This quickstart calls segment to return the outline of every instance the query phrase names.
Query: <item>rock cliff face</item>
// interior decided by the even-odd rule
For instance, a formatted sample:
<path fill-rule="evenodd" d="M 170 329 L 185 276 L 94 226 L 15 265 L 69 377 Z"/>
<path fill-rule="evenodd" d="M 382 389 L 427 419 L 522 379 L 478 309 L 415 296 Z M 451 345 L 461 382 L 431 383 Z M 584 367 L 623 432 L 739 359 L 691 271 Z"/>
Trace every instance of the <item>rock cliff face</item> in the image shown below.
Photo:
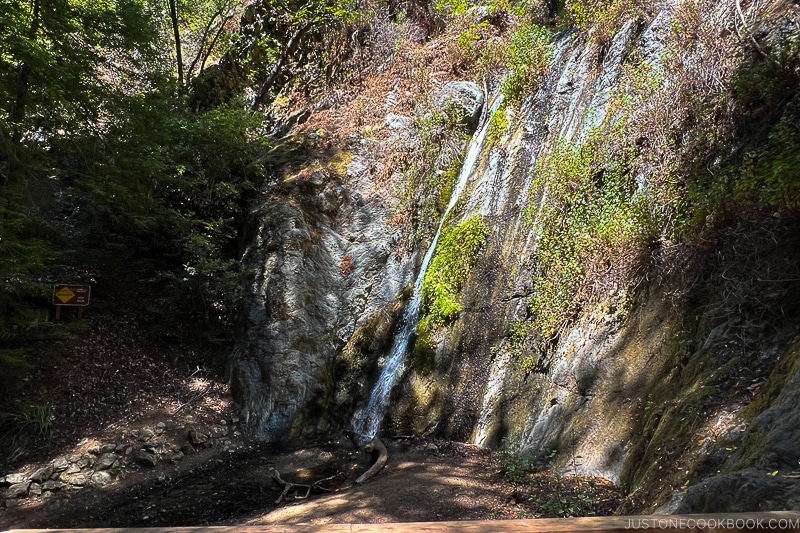
<path fill-rule="evenodd" d="M 413 262 L 409 258 L 396 255 L 399 236 L 389 223 L 395 199 L 368 186 L 372 177 L 367 167 L 369 146 L 359 144 L 354 147 L 351 161 L 340 162 L 346 173 L 346 186 L 336 175 L 335 165 L 274 181 L 264 187 L 263 200 L 250 212 L 252 233 L 248 238 L 244 260 L 253 270 L 246 339 L 233 355 L 230 370 L 236 393 L 244 407 L 244 418 L 255 427 L 257 436 L 270 440 L 278 440 L 325 425 L 336 389 L 330 381 L 343 349 L 357 330 L 376 314 L 386 313 L 402 290 L 412 279 Z M 297 417 L 312 399 L 331 405 L 309 415 L 311 422 Z M 367 383 L 354 378 L 355 393 L 366 394 Z M 286 148 L 305 157 L 307 147 Z M 374 368 L 378 361 L 368 361 L 365 366 Z"/>
<path fill-rule="evenodd" d="M 751 212 L 707 218 L 699 239 L 672 242 L 664 235 L 650 251 L 647 265 L 622 282 L 610 281 L 545 343 L 520 326 L 536 323 L 529 302 L 537 290 L 537 249 L 541 235 L 540 216 L 549 188 L 535 180 L 537 166 L 562 143 L 579 143 L 620 114 L 620 99 L 642 65 L 658 65 L 676 51 L 668 43 L 686 14 L 686 3 L 670 2 L 651 16 L 626 23 L 603 45 L 571 31 L 554 37 L 551 64 L 536 90 L 518 106 L 499 107 L 507 127 L 486 139 L 467 186 L 446 225 L 450 228 L 479 215 L 489 232 L 459 294 L 461 310 L 456 319 L 430 332 L 432 360 L 410 357 L 384 420 L 384 432 L 435 434 L 497 448 L 508 441 L 532 456 L 570 471 L 604 476 L 621 484 L 630 496 L 624 511 L 688 512 L 800 509 L 797 396 L 800 392 L 800 218 L 794 201 Z M 429 234 L 409 248 L 414 227 L 397 223 L 399 173 L 384 172 L 397 145 L 418 142 L 413 119 L 393 112 L 391 92 L 387 97 L 385 136 L 377 140 L 357 135 L 348 137 L 345 158 L 322 160 L 317 170 L 281 171 L 263 189 L 263 201 L 254 207 L 243 261 L 254 270 L 246 337 L 231 357 L 232 380 L 248 421 L 268 441 L 348 428 L 354 412 L 363 405 L 388 349 Z M 698 20 L 727 46 L 746 46 L 757 37 L 756 52 L 736 56 L 728 70 L 714 68 L 722 61 L 701 45 L 684 49 L 682 61 L 700 83 L 731 85 L 754 64 L 786 61 L 779 44 L 797 38 L 797 7 L 776 0 L 738 9 L 733 1 L 696 9 Z M 756 113 L 739 115 L 727 147 L 734 153 L 753 149 Z M 667 80 L 634 112 L 639 126 L 648 120 L 646 104 L 681 92 L 680 82 Z M 794 112 L 796 87 L 760 110 L 778 120 Z M 658 176 L 641 164 L 634 179 L 641 195 Z M 503 96 L 490 88 L 485 109 Z M 707 172 L 714 173 L 718 161 L 707 161 Z M 773 25 L 746 26 L 769 18 Z M 314 146 L 299 152 L 313 159 Z M 643 135 L 638 145 L 656 143 Z M 716 126 L 692 124 L 695 131 Z"/>

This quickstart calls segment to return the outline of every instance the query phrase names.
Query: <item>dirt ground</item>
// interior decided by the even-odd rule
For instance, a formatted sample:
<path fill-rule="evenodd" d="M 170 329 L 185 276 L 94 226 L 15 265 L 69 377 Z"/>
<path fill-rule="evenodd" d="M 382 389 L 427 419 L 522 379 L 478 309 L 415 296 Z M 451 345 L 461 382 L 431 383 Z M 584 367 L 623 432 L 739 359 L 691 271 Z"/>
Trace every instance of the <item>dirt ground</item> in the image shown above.
<path fill-rule="evenodd" d="M 604 480 L 565 476 L 550 471 L 526 472 L 512 483 L 503 473 L 499 453 L 465 444 L 383 435 L 391 456 L 385 469 L 362 486 L 353 481 L 368 468 L 373 457 L 355 448 L 347 438 L 322 442 L 295 443 L 295 448 L 280 448 L 251 440 L 240 421 L 228 388 L 216 369 L 203 366 L 203 358 L 189 347 L 169 345 L 153 340 L 147 333 L 147 317 L 126 306 L 127 297 L 97 283 L 80 338 L 72 341 L 62 358 L 41 367 L 27 382 L 31 386 L 10 392 L 5 398 L 48 406 L 54 417 L 48 435 L 0 442 L 0 477 L 15 473 L 29 476 L 42 468 L 51 468 L 60 460 L 71 467 L 48 478 L 60 482 L 60 488 L 17 498 L 9 497 L 10 483 L 0 482 L 0 529 L 90 527 L 182 526 L 282 523 L 362 523 L 603 515 L 613 513 L 622 498 L 617 488 Z M 106 470 L 114 479 L 100 487 L 89 481 L 81 487 L 71 484 L 77 474 L 92 480 L 106 450 L 120 461 Z M 286 482 L 312 484 L 319 481 L 323 490 L 290 492 L 280 499 L 284 487 L 274 480 L 275 469 Z M 137 451 L 151 451 L 155 466 L 137 461 Z M 206 442 L 192 442 L 191 431 L 205 436 Z"/>
<path fill-rule="evenodd" d="M 36 528 L 237 525 L 316 523 L 370 523 L 416 521 L 527 518 L 563 515 L 550 509 L 541 510 L 536 503 L 555 495 L 552 488 L 533 477 L 519 484 L 509 483 L 503 476 L 493 452 L 457 442 L 389 441 L 390 459 L 386 468 L 377 476 L 363 485 L 355 485 L 353 480 L 369 466 L 370 457 L 343 443 L 330 443 L 294 451 L 281 451 L 269 446 L 251 443 L 236 450 L 206 449 L 176 465 L 161 465 L 102 487 L 67 491 L 47 499 L 30 499 L 13 508 L 0 511 L 0 529 Z M 564 485 L 558 497 L 591 499 L 589 514 L 611 514 L 620 497 L 615 487 L 601 481 L 594 483 L 590 493 L 586 482 L 579 492 Z M 280 503 L 283 487 L 274 480 L 273 469 L 277 469 L 284 481 L 309 484 L 331 477 L 322 487 L 332 492 L 314 491 L 305 499 L 306 489 L 289 492 Z"/>

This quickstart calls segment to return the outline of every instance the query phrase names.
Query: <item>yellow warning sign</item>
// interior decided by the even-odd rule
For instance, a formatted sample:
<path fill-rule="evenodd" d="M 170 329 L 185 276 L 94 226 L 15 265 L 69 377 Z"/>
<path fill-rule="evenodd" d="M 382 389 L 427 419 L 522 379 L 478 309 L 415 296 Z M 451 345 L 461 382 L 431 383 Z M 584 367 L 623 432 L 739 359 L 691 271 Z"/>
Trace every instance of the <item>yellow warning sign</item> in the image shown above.
<path fill-rule="evenodd" d="M 84 307 L 89 305 L 91 290 L 90 286 L 70 284 L 59 284 L 54 286 L 53 299 L 53 304 L 57 306 L 65 305 L 68 306 L 79 306 Z"/>
<path fill-rule="evenodd" d="M 62 287 L 55 295 L 62 303 L 66 303 L 70 301 L 75 295 L 75 292 L 71 291 L 69 287 Z"/>

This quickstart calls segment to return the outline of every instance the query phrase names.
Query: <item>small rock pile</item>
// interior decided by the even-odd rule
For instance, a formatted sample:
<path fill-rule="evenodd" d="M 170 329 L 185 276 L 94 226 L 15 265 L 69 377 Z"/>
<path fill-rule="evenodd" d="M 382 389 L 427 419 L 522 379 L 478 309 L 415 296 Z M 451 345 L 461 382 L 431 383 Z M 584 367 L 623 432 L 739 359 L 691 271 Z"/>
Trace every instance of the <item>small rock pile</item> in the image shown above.
<path fill-rule="evenodd" d="M 6 487 L 4 500 L 5 507 L 14 507 L 24 498 L 49 498 L 62 490 L 102 487 L 139 469 L 155 467 L 161 461 L 172 464 L 178 462 L 186 455 L 196 453 L 198 449 L 222 446 L 224 450 L 232 451 L 232 442 L 227 438 L 229 431 L 226 425 L 213 426 L 209 431 L 191 427 L 183 444 L 166 442 L 160 438 L 165 433 L 165 424 L 161 421 L 153 429 L 145 428 L 129 433 L 126 443 L 88 444 L 88 438 L 78 444 L 76 453 L 58 457 L 29 475 L 24 473 L 13 473 L 0 477 L 0 487 Z"/>

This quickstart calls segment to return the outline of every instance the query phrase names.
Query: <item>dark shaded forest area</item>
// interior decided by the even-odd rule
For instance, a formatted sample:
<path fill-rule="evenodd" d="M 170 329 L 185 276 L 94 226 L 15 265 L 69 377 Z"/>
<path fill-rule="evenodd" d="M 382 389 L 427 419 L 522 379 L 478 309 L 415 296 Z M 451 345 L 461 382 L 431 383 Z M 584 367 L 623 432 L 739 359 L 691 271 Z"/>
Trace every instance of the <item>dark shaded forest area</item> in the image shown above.
<path fill-rule="evenodd" d="M 197 2 L 31 0 L 4 2 L 0 9 L 0 294 L 0 387 L 16 392 L 35 368 L 56 360 L 63 344 L 80 333 L 81 322 L 52 320 L 53 283 L 94 283 L 99 277 L 140 294 L 129 305 L 143 307 L 152 324 L 151 333 L 170 343 L 191 339 L 211 347 L 225 344 L 233 335 L 245 273 L 239 268 L 237 239 L 243 205 L 264 176 L 268 148 L 263 115 L 255 109 L 293 77 L 294 56 L 302 52 L 306 60 L 322 62 L 322 43 L 339 36 L 342 25 L 354 16 L 332 2 L 287 3 L 262 2 L 250 6 L 244 19 L 242 4 L 228 0 Z M 7 436 L 24 428 L 45 433 L 52 420 L 45 404 L 19 399 L 13 392 L 0 399 L 0 425 Z M 242 96 L 247 85 L 262 88 L 246 102 Z"/>

